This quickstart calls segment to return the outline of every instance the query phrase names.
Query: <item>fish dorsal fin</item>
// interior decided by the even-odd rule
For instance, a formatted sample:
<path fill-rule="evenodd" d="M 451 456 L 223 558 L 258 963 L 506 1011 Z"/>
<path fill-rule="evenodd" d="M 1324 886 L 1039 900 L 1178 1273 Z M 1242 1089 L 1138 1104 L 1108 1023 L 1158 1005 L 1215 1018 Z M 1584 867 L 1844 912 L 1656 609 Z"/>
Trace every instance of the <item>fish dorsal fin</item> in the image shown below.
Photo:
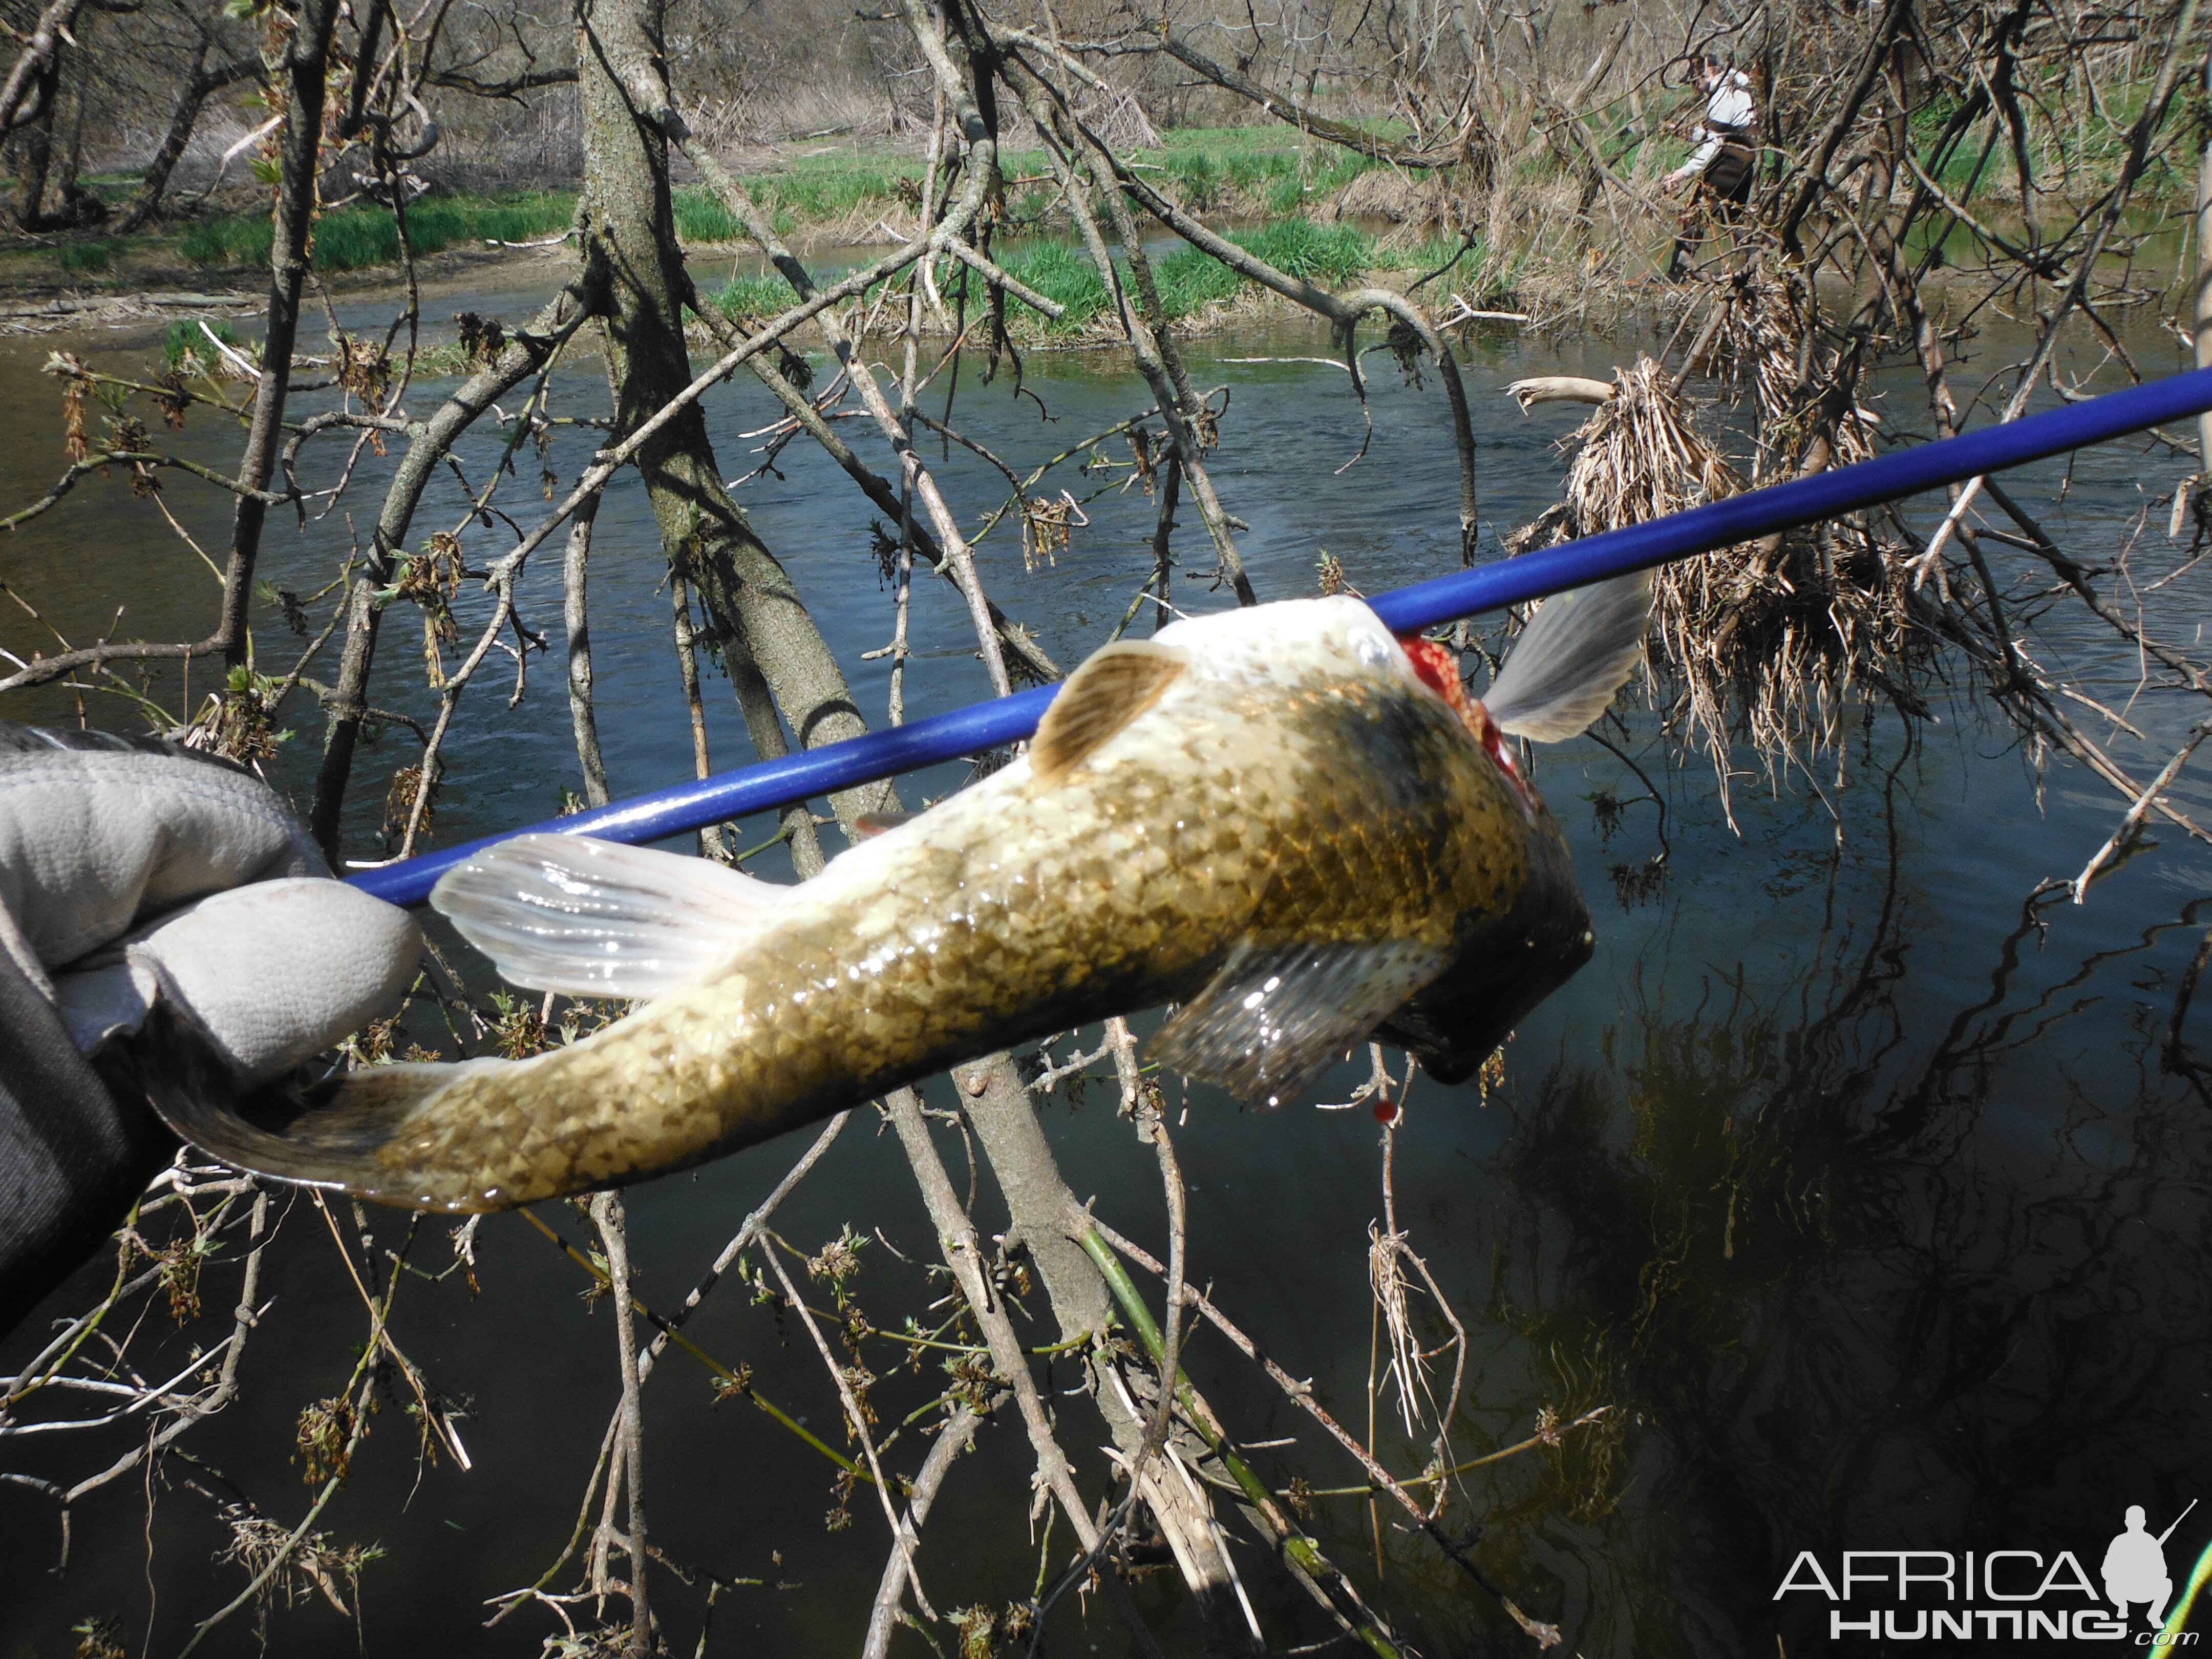
<path fill-rule="evenodd" d="M 579 996 L 647 1000 L 665 994 L 732 957 L 770 914 L 799 890 L 763 882 L 711 860 L 577 836 L 542 833 L 515 836 L 472 856 L 439 880 L 429 901 L 516 986 Z"/>
<path fill-rule="evenodd" d="M 1482 702 L 1493 720 L 1506 733 L 1541 742 L 1559 742 L 1579 735 L 1601 717 L 1636 664 L 1651 605 L 1651 575 L 1644 571 L 1555 595 L 1540 605 Z"/>
<path fill-rule="evenodd" d="M 1245 1100 L 1273 1107 L 1293 1097 L 1448 965 L 1449 951 L 1439 945 L 1396 941 L 1263 947 L 1241 943 L 1213 979 L 1163 1027 L 1149 1046 L 1152 1055 L 1174 1070 L 1227 1089 Z"/>
<path fill-rule="evenodd" d="M 1150 641 L 1122 641 L 1105 646 L 1088 658 L 1062 687 L 1041 720 L 1030 752 L 1034 774 L 1043 782 L 1054 783 L 1149 708 L 1187 669 L 1190 658 L 1183 648 Z"/>

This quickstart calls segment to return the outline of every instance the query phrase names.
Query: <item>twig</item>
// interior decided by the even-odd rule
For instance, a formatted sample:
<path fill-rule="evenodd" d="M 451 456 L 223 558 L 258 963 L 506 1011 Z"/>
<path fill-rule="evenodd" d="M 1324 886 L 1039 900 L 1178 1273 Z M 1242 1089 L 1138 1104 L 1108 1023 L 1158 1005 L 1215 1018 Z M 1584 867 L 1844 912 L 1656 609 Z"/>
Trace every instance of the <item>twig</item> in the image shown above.
<path fill-rule="evenodd" d="M 2212 720 L 2207 720 L 2192 728 L 2186 742 L 2130 805 L 2120 823 L 2092 857 L 2071 884 L 2073 903 L 2079 905 L 2084 902 L 2089 885 L 2123 844 L 2134 835 L 2154 799 L 2166 789 L 2197 749 L 2212 732 Z"/>
<path fill-rule="evenodd" d="M 619 1441 L 628 1493 L 628 1532 L 623 1542 L 630 1565 L 629 1599 L 634 1608 L 629 1650 L 631 1659 L 648 1659 L 654 1649 L 647 1579 L 647 1533 L 643 1493 L 643 1444 L 639 1357 L 634 1327 L 624 1205 L 618 1192 L 595 1193 L 591 1202 L 592 1218 L 605 1251 L 616 1329 L 622 1394 Z"/>
<path fill-rule="evenodd" d="M 939 1617 L 927 1601 L 913 1558 L 918 1538 L 894 1508 L 861 1405 L 855 1397 L 843 1368 L 838 1364 L 811 1309 L 799 1294 L 778 1252 L 765 1252 L 790 1304 L 796 1309 L 831 1376 L 854 1437 L 858 1441 L 872 1473 L 884 1512 L 893 1533 L 893 1549 L 912 1588 L 917 1607 L 924 1616 L 933 1620 Z"/>
<path fill-rule="evenodd" d="M 1357 1458 L 1382 1490 L 1391 1495 L 1431 1539 L 1480 1584 L 1544 1650 L 1562 1640 L 1558 1627 L 1528 1617 L 1468 1557 L 1466 1546 L 1445 1535 L 1441 1527 L 1389 1472 L 1312 1397 L 1311 1385 L 1291 1378 L 1203 1297 L 1187 1286 L 1183 1299 L 1191 1303 L 1249 1358 L 1258 1361 L 1292 1399 Z M 1156 1273 L 1164 1273 L 1164 1265 L 1087 1214 L 1088 1227 L 1078 1238 L 1097 1263 L 1149 1348 L 1156 1351 L 1159 1337 L 1127 1277 L 1112 1255 L 1117 1250 Z M 1258 1480 L 1225 1453 L 1224 1463 L 1249 1496 Z M 1315 1565 L 1308 1569 L 1318 1577 L 1325 1571 L 1340 1577 L 1306 1539 Z M 1222 1431 L 1202 1421 L 1197 1425 L 1211 1441 Z"/>
<path fill-rule="evenodd" d="M 927 1520 L 938 1492 L 957 1457 L 970 1445 L 983 1419 L 963 1404 L 939 1426 L 929 1454 L 914 1480 L 902 1530 L 880 1580 L 860 1659 L 884 1659 L 911 1567 L 908 1534 L 916 1534 Z"/>

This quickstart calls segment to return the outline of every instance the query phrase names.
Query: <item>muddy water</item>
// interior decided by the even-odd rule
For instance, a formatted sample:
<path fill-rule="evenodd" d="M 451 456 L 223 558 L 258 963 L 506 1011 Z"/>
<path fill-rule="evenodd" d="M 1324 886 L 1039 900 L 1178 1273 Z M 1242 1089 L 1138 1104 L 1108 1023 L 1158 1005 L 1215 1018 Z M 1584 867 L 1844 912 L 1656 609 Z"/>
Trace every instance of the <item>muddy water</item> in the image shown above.
<path fill-rule="evenodd" d="M 1602 1405 L 1602 1425 L 1472 1473 L 1448 1522 L 1484 1528 L 1473 1559 L 1592 1657 L 1824 1651 L 1842 1617 L 1929 1610 L 2087 1609 L 2063 1553 L 2092 1581 L 2130 1504 L 2159 1532 L 2212 1481 L 2206 1376 L 2212 1102 L 2160 1066 L 2179 982 L 2212 916 L 2212 856 L 2168 831 L 2075 906 L 2022 907 L 2041 880 L 2075 872 L 2112 829 L 2121 803 L 2068 763 L 2037 776 L 2005 730 L 1937 689 L 1931 722 L 1850 712 L 1838 777 L 1735 780 L 1733 831 L 1702 762 L 1669 771 L 1649 718 L 1632 718 L 1632 748 L 1666 795 L 1667 882 L 1624 902 L 1610 873 L 1660 850 L 1655 808 L 1634 804 L 1608 836 L 1595 800 L 1642 793 L 1634 775 L 1595 743 L 1547 752 L 1539 781 L 1569 825 L 1601 938 L 1593 964 L 1522 1027 L 1492 1096 L 1418 1085 L 1395 1155 L 1396 1215 L 1467 1330 L 1468 1364 L 1452 1451 L 1468 1461 Z M 541 1608 L 484 1632 L 485 1599 L 537 1581 L 567 1541 L 615 1395 L 612 1330 L 578 1270 L 513 1216 L 483 1224 L 475 1277 L 405 1285 L 392 1328 L 403 1348 L 459 1401 L 473 1470 L 425 1462 L 396 1399 L 319 1527 L 386 1552 L 362 1571 L 358 1638 L 321 1599 L 270 1614 L 278 1650 L 430 1638 L 449 1651 L 531 1652 L 558 1621 Z M 66 1577 L 51 1504 L 0 1485 L 0 1653 L 67 1653 L 76 1620 L 119 1615 L 132 1648 L 165 1654 L 245 1584 L 211 1500 L 240 1492 L 289 1526 L 306 1509 L 293 1441 L 299 1411 L 343 1382 L 364 1318 L 313 1209 L 284 1210 L 240 1404 L 186 1440 L 202 1462 L 115 1485 L 78 1507 Z M 1371 592 L 1453 564 L 1456 486 L 1441 398 L 1371 361 L 1372 444 L 1340 368 L 1294 361 L 1318 343 L 1294 331 L 1198 349 L 1192 372 L 1231 397 L 1216 474 L 1263 596 L 1310 592 L 1323 549 Z M 1191 1276 L 1346 1422 L 1370 1423 L 1369 1225 L 1382 1216 L 1377 1127 L 1363 1112 L 1256 1114 L 1200 1090 L 1175 1101 L 1191 1196 Z M 884 1522 L 864 1488 L 836 1531 L 831 1465 L 742 1401 L 715 1406 L 705 1370 L 671 1353 L 647 1395 L 653 1540 L 673 1561 L 723 1577 L 707 1651 L 838 1655 L 854 1651 L 884 1558 Z M 70 639 L 204 632 L 216 589 L 208 570 L 118 478 L 0 541 L 0 576 Z M 601 514 L 592 578 L 601 724 L 617 794 L 682 779 L 690 769 L 656 539 L 635 481 L 621 481 Z M 472 692 L 437 834 L 453 840 L 548 816 L 576 775 L 559 678 L 558 561 L 544 559 L 522 587 L 524 619 L 554 641 L 511 710 L 512 664 Z M 848 486 L 797 444 L 738 492 L 803 586 L 872 721 L 883 718 L 890 614 Z M 868 1239 L 849 1290 L 879 1328 L 933 1301 L 931 1233 L 894 1143 L 860 1118 L 777 1223 L 808 1253 L 850 1224 Z M 1003 528 L 981 556 L 993 594 L 1069 665 L 1113 627 L 1146 569 L 1153 509 L 1139 486 L 1096 499 L 1058 563 L 1030 570 Z M 1309 1524 L 1423 1653 L 1525 1651 L 1497 1606 L 1426 1541 L 1355 1498 L 1319 1498 Z M 946 1484 L 921 1561 L 939 1608 L 1024 1598 L 1036 1577 L 1024 1442 L 1012 1422 L 993 1425 Z M 1554 499 L 1568 411 L 1522 417 L 1495 390 L 1520 374 L 1606 372 L 1633 343 L 1490 339 L 1473 349 L 1486 520 L 1510 527 Z M 2022 482 L 2075 557 L 2104 564 L 2130 544 L 2142 585 L 2171 568 L 2161 504 L 2188 462 L 2120 445 Z M 671 1304 L 799 1152 L 795 1139 L 630 1194 L 641 1297 Z M 1133 376 L 1040 352 L 1018 396 L 963 367 L 958 410 L 968 433 L 1024 466 L 1144 405 Z M 1358 1470 L 1217 1338 L 1200 1335 L 1189 1366 L 1232 1426 L 1276 1486 L 1353 1486 Z M 1043 1110 L 1070 1183 L 1122 1231 L 1158 1249 L 1165 1228 L 1152 1158 L 1098 1091 Z M 727 1283 L 689 1327 L 697 1343 L 834 1441 L 837 1409 L 805 1334 Z M 57 394 L 40 342 L 0 351 L 0 501 L 29 500 L 62 469 Z M 951 590 L 919 581 L 909 712 L 949 708 L 988 692 Z M 303 528 L 272 526 L 263 574 L 310 594 L 374 511 L 374 488 Z M 1960 1597 L 1881 1601 L 1865 1575 L 1844 1604 L 1841 1552 L 1944 1552 Z M 2129 701 L 2136 664 L 2057 605 L 2039 647 L 2108 703 Z M 131 1425 L 0 1446 L 0 1468 L 66 1481 L 127 1451 Z M 1277 1651 L 1332 1634 L 1256 1548 L 1237 1564 Z M 750 471 L 769 404 L 742 383 L 715 395 L 708 416 L 725 468 Z M 413 617 L 388 618 L 377 702 L 427 716 Z M 2147 776 L 2197 711 L 2146 696 L 2113 752 Z M 887 1425 L 943 1389 L 932 1351 L 915 1376 L 882 1343 L 867 1351 Z M 363 753 L 348 845 L 371 856 L 384 782 L 412 748 L 395 734 Z M 1125 1651 L 1111 1614 L 1070 1598 L 1052 1620 L 1049 1652 Z M 2167 636 L 2192 640 L 2212 610 L 2203 568 L 2144 598 Z M 1198 1650 L 1182 1595 L 1161 1577 L 1139 1596 L 1170 1653 Z M 223 504 L 177 480 L 166 491 L 184 528 L 220 559 Z M 0 1350 L 0 1370 L 105 1282 L 95 1266 Z M 302 796 L 318 740 L 304 698 L 272 775 Z M 1103 1489 L 1097 1419 L 1079 1397 L 1059 1412 L 1091 1491 Z M 175 1370 L 225 1316 L 179 1335 L 147 1326 L 133 1360 Z M 1371 1420 L 1393 1467 L 1412 1473 L 1427 1455 L 1382 1395 Z M 963 512 L 994 504 L 1003 482 L 957 452 L 945 473 Z M 660 1581 L 673 1651 L 697 1640 L 703 1595 Z M 708 705 L 717 764 L 750 757 L 720 679 Z M 521 284 L 432 305 L 523 317 L 536 291 Z M 221 465 L 237 435 L 199 415 L 175 446 Z M 2200 1507 L 2166 1546 L 2177 1582 L 2212 1534 Z M 526 524 L 539 495 L 529 451 L 501 499 Z M 2010 1550 L 1997 1581 L 1965 1595 L 1960 1557 Z M 264 667 L 297 648 L 272 605 L 256 622 Z M 74 720 L 78 693 L 53 690 L 3 712 Z M 143 366 L 143 341 L 70 342 L 105 364 Z M 461 516 L 450 478 L 417 520 L 417 538 Z M 2212 814 L 2203 764 L 2170 792 L 2183 810 Z M 568 413 L 603 412 L 589 365 L 568 380 Z M 909 805 L 958 786 L 952 766 L 902 783 Z M 420 1231 L 415 1257 L 434 1272 L 450 1260 L 443 1224 Z M 573 477 L 593 435 L 568 429 L 550 463 Z M 22 653 L 40 637 L 20 613 L 0 618 L 0 644 Z M 84 692 L 94 718 L 129 726 L 126 701 Z M 2182 1035 L 2212 1050 L 2212 988 Z M 1424 1342 L 1451 1335 L 1433 1302 L 1414 1298 Z M 247 1616 L 203 1650 L 254 1651 Z M 310 488 L 336 478 L 336 446 L 302 465 Z M 1995 370 L 2010 343 L 1989 339 L 1968 369 Z M 1185 579 L 1177 602 L 1210 609 L 1222 598 Z M 373 1212 L 379 1244 L 398 1243 L 405 1219 Z M 1005 1224 L 986 1176 L 978 1218 Z"/>

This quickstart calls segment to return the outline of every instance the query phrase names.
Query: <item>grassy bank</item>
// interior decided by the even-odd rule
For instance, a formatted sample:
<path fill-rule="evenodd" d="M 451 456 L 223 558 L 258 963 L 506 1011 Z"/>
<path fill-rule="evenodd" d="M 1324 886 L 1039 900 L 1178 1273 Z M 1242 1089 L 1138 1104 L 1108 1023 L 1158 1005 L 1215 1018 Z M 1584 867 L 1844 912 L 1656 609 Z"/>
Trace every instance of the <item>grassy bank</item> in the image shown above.
<path fill-rule="evenodd" d="M 1163 148 L 1130 153 L 1133 167 L 1156 177 L 1180 203 L 1197 212 L 1240 216 L 1303 213 L 1325 204 L 1374 165 L 1364 157 L 1279 127 L 1177 129 L 1163 135 Z M 746 181 L 781 235 L 815 240 L 866 241 L 886 216 L 907 222 L 920 204 L 923 169 L 920 158 L 841 150 L 795 157 Z M 1045 152 L 1011 149 L 1001 159 L 1006 185 L 1002 229 L 1012 233 L 1043 228 L 1060 222 L 1054 207 L 1057 193 Z M 743 230 L 708 192 L 694 187 L 677 193 L 676 210 L 679 234 L 689 242 L 742 241 Z"/>
<path fill-rule="evenodd" d="M 1421 220 L 1425 210 L 1414 182 L 1360 155 L 1279 126 L 1170 130 L 1158 148 L 1131 152 L 1128 162 L 1187 208 L 1219 222 L 1268 219 L 1297 242 L 1267 256 L 1291 269 L 1316 258 L 1336 282 L 1377 264 L 1375 250 L 1335 221 Z M 921 157 L 842 146 L 746 166 L 746 183 L 780 233 L 804 251 L 884 240 L 909 231 L 919 212 L 924 170 Z M 0 281 L 15 287 L 131 289 L 202 282 L 216 275 L 266 268 L 272 234 L 265 207 L 254 208 L 120 238 L 92 234 L 0 253 Z M 406 210 L 410 238 L 418 255 L 544 239 L 568 228 L 577 203 L 574 191 L 554 190 L 502 197 L 456 195 L 422 198 Z M 317 266 L 331 275 L 391 267 L 400 258 L 399 228 L 392 209 L 362 203 L 325 212 L 315 225 Z M 1068 228 L 1044 152 L 1014 149 L 1001 157 L 1006 185 L 996 228 L 1002 244 L 1066 234 Z M 1060 331 L 1080 329 L 1103 301 L 1103 291 L 1082 262 L 1048 241 L 1019 256 L 1018 275 L 1070 306 L 1075 319 Z M 740 224 L 708 191 L 694 184 L 678 189 L 673 203 L 678 234 L 688 246 L 732 246 L 747 241 Z M 1161 270 L 1179 316 L 1236 298 L 1240 283 L 1200 255 L 1177 254 Z"/>
<path fill-rule="evenodd" d="M 1341 288 L 1371 272 L 1431 272 L 1449 261 L 1459 245 L 1399 246 L 1353 225 L 1285 217 L 1256 229 L 1230 232 L 1228 239 L 1291 275 L 1332 288 Z M 1109 333 L 1105 285 L 1086 254 L 1073 240 L 1049 236 L 1018 243 L 1001 256 L 1007 273 L 1064 307 L 1065 315 L 1051 321 L 1017 302 L 1009 302 L 1009 319 L 1024 335 L 1073 343 L 1102 329 Z M 1187 323 L 1223 317 L 1263 297 L 1256 285 L 1199 249 L 1182 246 L 1155 263 L 1154 272 L 1164 307 L 1171 319 Z M 767 273 L 733 279 L 714 298 L 727 316 L 767 317 L 795 303 L 793 292 L 777 275 Z M 1480 249 L 1469 252 L 1468 269 L 1480 263 Z"/>
<path fill-rule="evenodd" d="M 1195 211 L 1226 218 L 1334 212 L 1342 191 L 1371 169 L 1366 159 L 1276 127 L 1179 130 L 1166 136 L 1162 149 L 1135 152 L 1131 161 Z M 747 183 L 781 233 L 805 249 L 882 240 L 893 229 L 911 225 L 921 202 L 921 158 L 868 150 L 838 149 L 787 157 L 749 173 Z M 127 238 L 94 233 L 9 251 L 0 274 L 31 284 L 130 286 L 156 282 L 161 275 L 193 276 L 265 266 L 272 233 L 266 211 L 258 208 L 154 229 Z M 500 197 L 456 194 L 421 198 L 406 210 L 410 239 L 417 254 L 543 239 L 567 228 L 577 202 L 574 191 L 552 190 Z M 401 256 L 398 220 L 390 208 L 360 203 L 326 212 L 316 222 L 314 252 L 319 269 L 333 274 L 392 266 Z M 1044 154 L 1014 150 L 1003 157 L 1007 185 L 1000 224 L 1002 236 L 1064 228 Z M 678 234 L 689 246 L 732 245 L 746 240 L 742 227 L 708 191 L 693 185 L 675 192 Z M 118 178 L 104 192 L 121 200 L 130 195 L 134 181 Z"/>
<path fill-rule="evenodd" d="M 1157 146 L 1127 153 L 1128 164 L 1188 209 L 1219 222 L 1310 220 L 1318 227 L 1393 221 L 1409 239 L 1432 227 L 1438 204 L 1436 184 L 1278 125 L 1166 130 Z M 201 283 L 212 276 L 265 268 L 271 237 L 265 204 L 242 189 L 230 198 L 240 210 L 122 237 L 94 230 L 0 247 L 0 287 L 19 289 L 138 289 Z M 781 234 L 804 251 L 885 240 L 911 229 L 922 192 L 922 158 L 870 147 L 842 145 L 745 159 L 740 171 Z M 501 196 L 457 194 L 418 199 L 407 211 L 411 242 L 421 254 L 544 239 L 567 228 L 576 204 L 573 190 Z M 1613 103 L 1590 113 L 1587 131 L 1613 173 L 1649 182 L 1682 159 L 1684 142 L 1661 131 L 1661 111 Z M 356 204 L 323 214 L 315 229 L 318 266 L 331 274 L 388 269 L 399 259 L 398 226 L 390 209 Z M 1568 211 L 1562 191 L 1587 194 L 1550 147 L 1523 144 L 1494 193 L 1514 198 L 1489 227 L 1493 240 L 1522 242 L 1508 228 L 1559 218 Z M 2060 179 L 2069 199 L 2102 187 L 2120 165 L 2124 122 L 2142 101 L 2143 84 L 2109 88 L 2107 119 L 2080 132 L 2066 155 L 2036 154 L 2039 177 Z M 1006 188 L 996 210 L 1001 243 L 1068 231 L 1044 152 L 1012 148 L 1001 155 Z M 1946 188 L 1977 187 L 1977 200 L 2017 200 L 2009 161 L 1976 141 L 1935 155 L 1935 138 L 1954 108 L 1940 99 L 1914 112 L 1914 135 Z M 674 213 L 680 239 L 694 247 L 742 245 L 743 228 L 711 193 L 693 184 L 675 193 Z M 1039 247 L 1020 274 L 1088 319 L 1102 298 L 1092 277 L 1060 250 Z M 1174 303 L 1182 313 L 1234 299 L 1231 278 L 1196 257 L 1179 258 Z M 2145 206 L 2186 198 L 2188 183 L 2161 157 L 2138 188 Z M 136 194 L 137 179 L 119 173 L 88 182 L 114 207 Z"/>
<path fill-rule="evenodd" d="M 406 210 L 410 240 L 418 254 L 436 253 L 456 246 L 534 240 L 562 232 L 572 219 L 576 198 L 572 192 L 543 192 L 503 198 L 451 197 L 423 198 Z M 323 214 L 315 225 L 313 251 L 318 267 L 326 271 L 348 271 L 397 263 L 401 256 L 398 218 L 390 208 L 357 204 Z M 187 227 L 178 239 L 177 252 L 186 264 L 204 269 L 265 264 L 270 255 L 273 229 L 266 215 L 240 215 L 207 221 Z"/>

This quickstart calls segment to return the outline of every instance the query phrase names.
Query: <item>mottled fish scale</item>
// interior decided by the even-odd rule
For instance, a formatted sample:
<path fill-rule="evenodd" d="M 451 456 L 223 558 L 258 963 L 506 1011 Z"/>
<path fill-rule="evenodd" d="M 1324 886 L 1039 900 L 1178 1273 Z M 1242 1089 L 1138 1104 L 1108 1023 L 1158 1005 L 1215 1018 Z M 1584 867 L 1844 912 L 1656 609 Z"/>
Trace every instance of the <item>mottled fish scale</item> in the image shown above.
<path fill-rule="evenodd" d="M 1243 921 L 1258 939 L 1447 936 L 1468 872 L 1497 884 L 1457 844 L 1483 787 L 1462 735 L 1425 709 L 1438 742 L 1421 758 L 1433 781 L 1454 785 L 1413 811 L 1382 810 L 1347 773 L 1346 732 L 1372 723 L 1362 699 L 1321 696 L 1296 702 L 1288 743 L 1255 746 L 1249 734 L 1273 713 L 1258 695 L 1237 699 L 1174 745 L 1169 765 L 1123 757 L 1097 767 L 1088 804 L 1036 800 L 1025 778 L 979 797 L 963 823 L 891 862 L 862 903 L 814 902 L 757 945 L 749 964 L 655 1004 L 648 1021 L 514 1066 L 457 1078 L 436 1133 L 395 1138 L 384 1154 L 392 1195 L 425 1185 L 418 1171 L 476 1158 L 478 1176 L 467 1189 L 412 1193 L 444 1207 L 522 1201 L 519 1195 L 591 1182 L 645 1162 L 665 1168 L 705 1158 L 735 1135 L 751 1139 L 869 1096 L 936 1050 L 959 1048 L 983 1031 L 1017 1042 L 1075 1018 L 1086 987 L 1115 989 L 1137 967 L 1210 965 L 1224 933 Z M 1186 805 L 1224 795 L 1273 804 L 1273 813 L 1218 817 Z M 933 888 L 945 898 L 924 915 L 882 895 L 912 899 Z M 549 1098 L 577 1104 L 549 1115 Z M 1510 806 L 1500 793 L 1478 805 Z"/>
<path fill-rule="evenodd" d="M 284 1135 L 217 1149 L 248 1165 L 418 1207 L 500 1208 L 690 1166 L 983 1053 L 1104 1016 L 1194 996 L 1243 950 L 1388 947 L 1450 969 L 1445 978 L 1484 1005 L 1469 1011 L 1422 992 L 1401 1012 L 1408 1030 L 1450 1064 L 1571 972 L 1588 953 L 1588 931 L 1558 829 L 1355 601 L 1301 601 L 1164 629 L 1151 662 L 1119 661 L 1132 684 L 1156 666 L 1164 687 L 1140 714 L 1047 775 L 1028 757 L 856 849 L 762 914 L 719 966 L 588 1040 L 522 1062 L 395 1067 L 351 1075 Z"/>

